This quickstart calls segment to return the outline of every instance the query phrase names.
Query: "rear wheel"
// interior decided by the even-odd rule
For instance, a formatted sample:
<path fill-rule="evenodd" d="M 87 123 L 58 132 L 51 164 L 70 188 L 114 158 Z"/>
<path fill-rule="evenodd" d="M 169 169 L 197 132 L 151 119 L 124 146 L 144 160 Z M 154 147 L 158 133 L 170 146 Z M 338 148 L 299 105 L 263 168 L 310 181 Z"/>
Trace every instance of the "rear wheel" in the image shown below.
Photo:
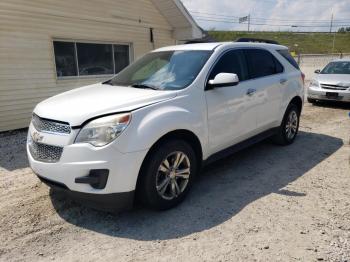
<path fill-rule="evenodd" d="M 139 189 L 139 197 L 142 202 L 154 209 L 163 210 L 171 208 L 177 205 L 183 201 L 192 186 L 197 170 L 197 159 L 193 149 L 187 142 L 180 140 L 171 140 L 162 144 L 152 151 L 151 155 L 147 158 L 147 162 L 140 178 Z"/>
<path fill-rule="evenodd" d="M 299 110 L 297 106 L 293 104 L 290 104 L 287 109 L 285 114 L 281 125 L 277 133 L 273 138 L 273 141 L 278 144 L 283 145 L 288 145 L 293 143 L 298 133 L 299 128 L 300 114 Z"/>

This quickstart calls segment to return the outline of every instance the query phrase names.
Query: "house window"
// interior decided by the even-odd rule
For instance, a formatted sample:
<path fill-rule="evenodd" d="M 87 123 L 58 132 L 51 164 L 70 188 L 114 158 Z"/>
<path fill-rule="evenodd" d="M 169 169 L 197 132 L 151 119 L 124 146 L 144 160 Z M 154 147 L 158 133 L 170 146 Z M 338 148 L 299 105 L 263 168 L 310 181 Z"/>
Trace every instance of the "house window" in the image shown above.
<path fill-rule="evenodd" d="M 129 59 L 129 46 L 125 45 L 113 45 L 114 52 L 115 70 L 116 73 L 120 72 L 123 69 L 127 66 L 128 66 L 130 62 Z"/>
<path fill-rule="evenodd" d="M 102 44 L 78 43 L 76 44 L 79 69 L 79 75 L 83 76 L 84 75 L 94 75 L 113 74 L 114 71 L 113 68 L 112 45 Z"/>
<path fill-rule="evenodd" d="M 62 42 L 54 42 L 55 57 L 56 65 L 56 69 L 57 75 L 58 77 L 69 76 L 77 76 L 77 69 L 75 53 L 75 47 L 74 43 Z"/>
<path fill-rule="evenodd" d="M 110 75 L 118 73 L 130 64 L 129 53 L 129 45 L 114 44 L 88 43 L 57 41 L 53 41 L 55 58 L 57 77 L 68 77 Z"/>

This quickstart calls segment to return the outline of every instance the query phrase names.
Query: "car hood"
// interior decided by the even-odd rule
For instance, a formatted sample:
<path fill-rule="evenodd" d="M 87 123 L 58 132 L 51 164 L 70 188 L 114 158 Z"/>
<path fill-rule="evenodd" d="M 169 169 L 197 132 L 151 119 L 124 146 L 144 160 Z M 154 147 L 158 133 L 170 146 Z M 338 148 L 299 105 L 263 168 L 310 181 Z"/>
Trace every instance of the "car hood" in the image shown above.
<path fill-rule="evenodd" d="M 72 126 L 78 126 L 87 120 L 105 114 L 131 111 L 145 106 L 173 98 L 176 96 L 176 92 L 172 91 L 164 91 L 145 89 L 139 89 L 130 87 L 118 86 L 113 86 L 100 83 L 72 90 L 52 97 L 38 104 L 34 110 L 34 113 L 40 117 L 60 121 L 67 122 Z"/>
<path fill-rule="evenodd" d="M 316 76 L 316 80 L 323 84 L 337 85 L 341 85 L 345 84 L 345 86 L 350 86 L 350 74 L 319 74 Z"/>

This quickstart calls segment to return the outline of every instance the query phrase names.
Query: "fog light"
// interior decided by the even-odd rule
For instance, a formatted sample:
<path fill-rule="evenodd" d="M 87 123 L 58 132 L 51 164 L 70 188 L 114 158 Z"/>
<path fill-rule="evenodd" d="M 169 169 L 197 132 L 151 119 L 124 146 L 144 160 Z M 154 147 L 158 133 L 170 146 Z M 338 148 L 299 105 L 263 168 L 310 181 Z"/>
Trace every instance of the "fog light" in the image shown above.
<path fill-rule="evenodd" d="M 89 174 L 88 176 L 80 177 L 75 179 L 75 183 L 82 184 L 88 184 L 95 189 L 104 189 L 106 186 L 108 178 L 109 172 L 109 170 L 107 169 L 98 169 L 94 170 L 90 170 Z"/>

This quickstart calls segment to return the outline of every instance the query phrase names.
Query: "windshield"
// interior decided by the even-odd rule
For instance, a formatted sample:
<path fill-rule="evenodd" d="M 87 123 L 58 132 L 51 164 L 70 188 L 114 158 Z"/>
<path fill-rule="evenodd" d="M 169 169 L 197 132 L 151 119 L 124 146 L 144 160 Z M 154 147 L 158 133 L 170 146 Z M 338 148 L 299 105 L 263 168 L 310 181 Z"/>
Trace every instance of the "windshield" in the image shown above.
<path fill-rule="evenodd" d="M 350 62 L 348 61 L 340 61 L 336 62 L 332 62 L 327 65 L 321 72 L 321 74 L 350 74 Z"/>
<path fill-rule="evenodd" d="M 144 88 L 151 87 L 151 88 L 163 90 L 180 90 L 190 85 L 198 75 L 212 53 L 211 51 L 167 51 L 163 52 L 155 52 L 147 54 L 126 68 L 108 82 L 113 85 L 130 86 Z"/>

